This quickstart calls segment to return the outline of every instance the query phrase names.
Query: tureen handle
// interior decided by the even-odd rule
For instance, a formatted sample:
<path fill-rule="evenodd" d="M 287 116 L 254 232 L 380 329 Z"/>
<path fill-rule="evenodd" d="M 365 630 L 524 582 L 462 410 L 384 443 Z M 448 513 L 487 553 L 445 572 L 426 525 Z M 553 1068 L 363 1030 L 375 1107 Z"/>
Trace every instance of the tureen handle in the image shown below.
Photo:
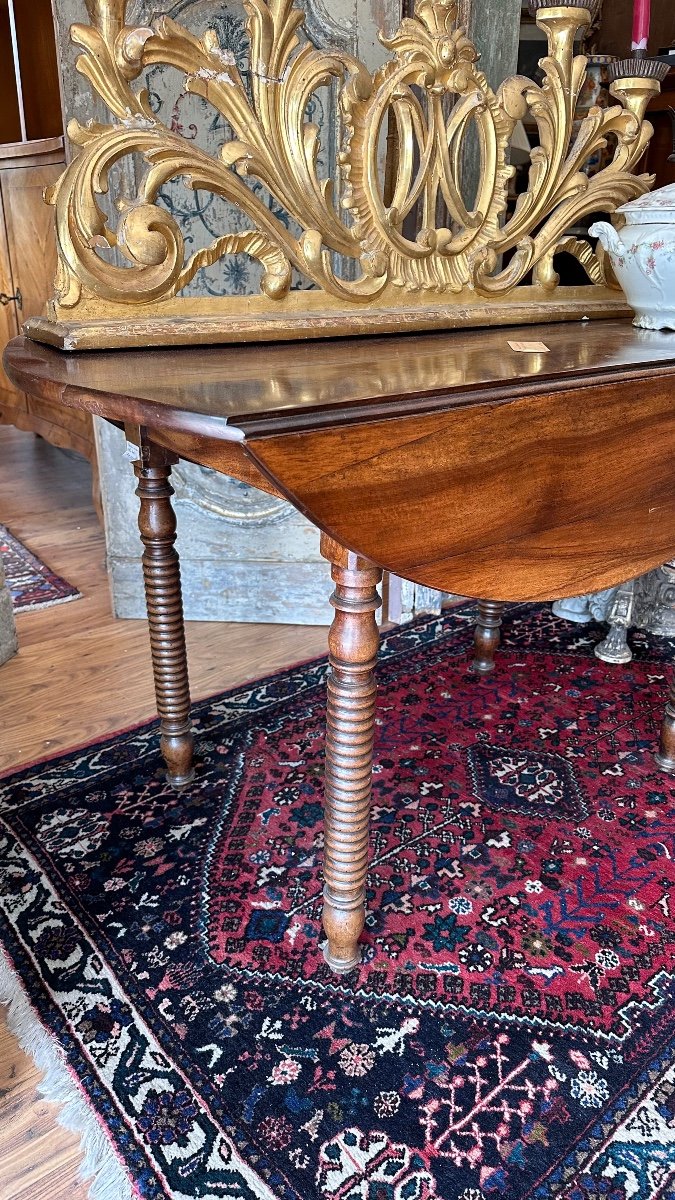
<path fill-rule="evenodd" d="M 612 225 L 606 222 L 596 222 L 589 228 L 589 235 L 593 237 L 597 237 L 605 250 L 610 253 L 620 256 L 624 253 L 625 248 L 617 232 Z"/>

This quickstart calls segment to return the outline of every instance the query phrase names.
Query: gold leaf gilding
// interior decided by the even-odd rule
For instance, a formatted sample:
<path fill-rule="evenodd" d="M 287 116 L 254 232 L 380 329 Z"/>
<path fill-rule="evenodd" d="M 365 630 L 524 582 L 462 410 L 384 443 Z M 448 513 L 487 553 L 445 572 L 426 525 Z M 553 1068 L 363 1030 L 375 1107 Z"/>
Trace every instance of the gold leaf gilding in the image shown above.
<path fill-rule="evenodd" d="M 112 113 L 110 124 L 71 125 L 70 135 L 80 149 L 47 199 L 55 205 L 59 256 L 57 292 L 47 318 L 28 324 L 29 334 L 58 344 L 87 345 L 132 344 L 142 337 L 113 331 L 116 323 L 129 331 L 135 318 L 147 331 L 155 318 L 161 343 L 182 340 L 169 332 L 172 321 L 204 311 L 211 319 L 211 341 L 256 337 L 257 322 L 274 321 L 278 336 L 363 332 L 417 326 L 526 320 L 523 296 L 551 297 L 559 290 L 553 257 L 563 249 L 575 256 L 592 281 L 579 302 L 616 309 L 621 297 L 612 301 L 602 257 L 567 232 L 590 213 L 611 211 L 650 188 L 651 178 L 634 174 L 652 135 L 644 111 L 659 85 L 655 79 L 627 78 L 614 83 L 615 107 L 591 110 L 577 129 L 574 115 L 586 75 L 586 59 L 574 53 L 575 35 L 590 22 L 590 6 L 540 6 L 536 19 L 549 38 L 542 85 L 515 76 L 494 92 L 479 67 L 477 51 L 458 24 L 455 0 L 418 0 L 415 11 L 385 43 L 392 57 L 374 75 L 347 53 L 318 50 L 301 38 L 303 15 L 292 0 L 245 0 L 251 46 L 249 91 L 233 58 L 210 32 L 199 38 L 165 16 L 151 29 L 126 26 L 126 0 L 86 0 L 90 26 L 73 26 L 72 39 L 83 49 L 77 66 Z M 184 73 L 187 90 L 203 97 L 225 118 L 234 135 L 214 158 L 154 118 L 145 93 L 131 86 L 147 67 L 166 63 Z M 250 229 L 216 238 L 211 246 L 188 257 L 178 223 L 158 201 L 162 185 L 175 178 L 220 195 L 248 218 Z M 262 294 L 254 299 L 209 298 L 209 309 L 180 294 L 199 270 L 235 253 L 247 253 L 263 264 Z M 339 157 L 339 186 L 333 187 L 318 175 L 319 132 L 306 115 L 313 94 L 336 80 L 344 138 Z M 141 155 L 146 167 L 136 198 L 122 206 L 117 228 L 111 228 L 98 199 L 107 190 L 110 167 L 128 155 Z M 509 213 L 510 143 L 516 122 L 525 116 L 537 123 L 539 144 L 533 152 L 527 188 Z M 481 149 L 476 200 L 468 204 L 461 183 L 465 145 L 472 127 Z M 610 162 L 592 177 L 583 169 L 610 137 L 616 146 Z M 247 185 L 252 178 L 262 183 L 292 222 L 281 220 Z M 290 288 L 293 267 L 315 286 L 304 295 L 306 311 Z M 380 146 L 388 133 L 393 159 L 382 179 Z M 115 246 L 128 265 L 115 265 L 100 249 Z M 351 272 L 338 272 L 335 255 L 352 262 Z M 77 340 L 77 322 L 98 330 Z M 541 318 L 541 307 L 535 303 L 531 319 Z M 531 271 L 534 284 L 521 286 Z"/>

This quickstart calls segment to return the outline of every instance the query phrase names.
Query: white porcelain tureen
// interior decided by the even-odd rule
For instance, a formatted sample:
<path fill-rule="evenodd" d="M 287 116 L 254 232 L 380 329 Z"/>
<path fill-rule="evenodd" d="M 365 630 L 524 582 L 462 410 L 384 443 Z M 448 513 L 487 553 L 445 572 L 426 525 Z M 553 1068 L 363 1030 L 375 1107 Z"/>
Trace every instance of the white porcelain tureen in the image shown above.
<path fill-rule="evenodd" d="M 619 232 L 609 223 L 601 222 L 591 225 L 590 234 L 597 237 L 609 255 L 617 278 L 624 290 L 629 303 L 636 313 L 635 325 L 654 330 L 675 329 L 675 183 L 628 203 L 617 210 L 625 219 L 625 225 Z"/>

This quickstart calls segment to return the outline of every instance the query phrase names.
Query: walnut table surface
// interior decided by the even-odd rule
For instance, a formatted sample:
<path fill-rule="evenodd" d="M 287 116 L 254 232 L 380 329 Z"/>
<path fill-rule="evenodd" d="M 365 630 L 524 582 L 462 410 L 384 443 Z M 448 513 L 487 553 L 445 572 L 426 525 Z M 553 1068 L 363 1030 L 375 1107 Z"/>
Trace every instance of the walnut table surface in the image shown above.
<path fill-rule="evenodd" d="M 429 587 L 485 599 L 480 670 L 486 668 L 497 632 L 499 601 L 549 600 L 609 587 L 660 565 L 675 555 L 675 335 L 639 331 L 625 320 L 536 327 L 304 344 L 68 354 L 18 338 L 5 351 L 5 369 L 17 387 L 54 404 L 88 411 L 122 426 L 139 449 L 136 473 L 152 653 L 164 755 L 172 783 L 185 787 L 193 773 L 189 693 L 170 473 L 180 457 L 287 498 L 322 530 L 322 551 L 333 566 L 335 616 L 330 634 L 325 799 L 325 926 L 327 960 L 337 972 L 356 967 L 364 918 L 375 711 L 378 587 L 384 569 Z M 667 708 L 658 760 L 665 770 L 675 771 L 675 686 Z"/>

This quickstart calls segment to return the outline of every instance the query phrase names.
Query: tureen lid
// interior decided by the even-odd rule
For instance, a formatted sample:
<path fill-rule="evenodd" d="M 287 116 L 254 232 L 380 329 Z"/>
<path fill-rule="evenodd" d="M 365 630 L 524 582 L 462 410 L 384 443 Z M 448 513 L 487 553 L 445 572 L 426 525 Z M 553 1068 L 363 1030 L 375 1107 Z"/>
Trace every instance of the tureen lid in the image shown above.
<path fill-rule="evenodd" d="M 671 184 L 656 191 L 648 193 L 620 207 L 617 211 L 626 217 L 627 224 L 635 225 L 639 224 L 666 223 L 675 223 L 675 184 Z"/>

